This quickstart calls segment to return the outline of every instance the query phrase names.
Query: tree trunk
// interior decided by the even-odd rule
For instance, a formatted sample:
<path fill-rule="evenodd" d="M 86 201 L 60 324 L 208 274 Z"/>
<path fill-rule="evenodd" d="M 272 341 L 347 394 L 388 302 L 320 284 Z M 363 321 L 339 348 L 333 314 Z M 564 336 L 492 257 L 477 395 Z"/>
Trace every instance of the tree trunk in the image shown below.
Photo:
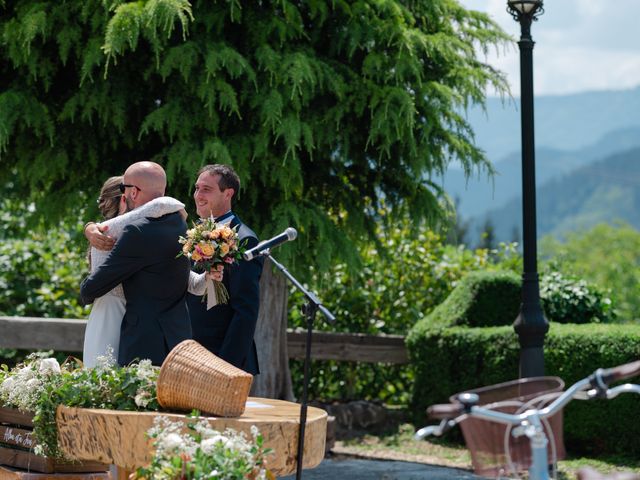
<path fill-rule="evenodd" d="M 260 374 L 254 377 L 251 394 L 253 396 L 293 401 L 293 394 L 287 347 L 287 306 L 288 294 L 286 278 L 278 272 L 274 272 L 270 260 L 266 258 L 260 284 L 260 310 L 254 338 L 256 343 L 260 370 Z"/>

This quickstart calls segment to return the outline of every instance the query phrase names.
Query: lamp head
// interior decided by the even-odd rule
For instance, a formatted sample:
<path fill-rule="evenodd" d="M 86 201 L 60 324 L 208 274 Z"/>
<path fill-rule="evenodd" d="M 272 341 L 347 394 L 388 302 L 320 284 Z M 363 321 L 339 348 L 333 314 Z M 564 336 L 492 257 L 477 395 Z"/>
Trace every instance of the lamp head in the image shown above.
<path fill-rule="evenodd" d="M 538 16 L 544 13 L 543 4 L 543 0 L 507 0 L 507 10 L 513 17 L 517 21 L 521 21 L 521 19 L 525 18 L 529 20 L 537 20 Z"/>

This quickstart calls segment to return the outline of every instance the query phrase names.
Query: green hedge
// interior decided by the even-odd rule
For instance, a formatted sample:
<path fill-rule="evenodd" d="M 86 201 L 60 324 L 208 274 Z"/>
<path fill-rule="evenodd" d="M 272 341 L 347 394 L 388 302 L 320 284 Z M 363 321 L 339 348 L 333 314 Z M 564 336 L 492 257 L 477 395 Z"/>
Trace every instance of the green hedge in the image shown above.
<path fill-rule="evenodd" d="M 521 300 L 521 276 L 509 271 L 476 271 L 466 275 L 446 299 L 434 309 L 424 321 L 432 328 L 438 326 L 446 327 L 455 325 L 460 326 L 478 327 L 507 325 L 513 323 L 519 312 Z M 555 270 L 544 273 L 540 281 L 541 305 L 549 322 L 569 323 L 610 322 L 616 318 L 610 301 L 599 288 L 576 277 L 563 275 Z"/>
<path fill-rule="evenodd" d="M 478 271 L 467 274 L 444 302 L 437 306 L 425 321 L 432 327 L 437 325 L 445 327 L 454 325 L 475 327 L 504 325 L 506 319 L 515 319 L 519 311 L 521 286 L 520 276 L 512 272 L 504 271 Z"/>
<path fill-rule="evenodd" d="M 410 357 L 415 370 L 415 380 L 412 402 L 417 424 L 425 424 L 425 408 L 434 403 L 447 402 L 450 395 L 469 389 L 515 379 L 518 375 L 519 347 L 517 337 L 511 326 L 476 328 L 458 327 L 434 329 L 422 322 L 410 332 L 407 341 Z M 545 370 L 547 375 L 556 375 L 562 378 L 568 386 L 601 367 L 609 367 L 640 359 L 640 325 L 568 324 L 552 324 L 545 343 Z M 640 454 L 640 422 L 636 419 L 640 413 L 640 395 L 625 394 L 613 400 L 574 401 L 565 408 L 565 444 L 571 453 L 602 452 Z"/>

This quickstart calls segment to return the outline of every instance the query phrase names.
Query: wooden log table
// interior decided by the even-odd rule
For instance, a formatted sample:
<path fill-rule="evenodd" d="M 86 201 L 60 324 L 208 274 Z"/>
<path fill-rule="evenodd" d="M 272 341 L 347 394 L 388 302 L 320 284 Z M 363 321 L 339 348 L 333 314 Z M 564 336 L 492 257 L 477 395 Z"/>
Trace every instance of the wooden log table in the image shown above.
<path fill-rule="evenodd" d="M 130 472 L 151 462 L 153 451 L 152 440 L 144 435 L 153 424 L 154 418 L 160 414 L 172 420 L 187 423 L 188 419 L 184 414 L 168 412 L 133 412 L 97 409 L 85 409 L 60 406 L 57 411 L 58 437 L 61 448 L 66 455 L 77 460 L 92 460 L 115 465 Z M 250 437 L 251 425 L 257 426 L 265 441 L 265 446 L 275 452 L 267 458 L 269 469 L 277 476 L 288 475 L 296 471 L 300 405 L 288 401 L 249 397 L 244 415 L 234 418 L 206 417 L 213 429 L 222 431 L 228 428 L 244 432 Z M 327 413 L 320 408 L 308 407 L 303 460 L 303 468 L 316 467 L 324 458 L 327 423 Z"/>

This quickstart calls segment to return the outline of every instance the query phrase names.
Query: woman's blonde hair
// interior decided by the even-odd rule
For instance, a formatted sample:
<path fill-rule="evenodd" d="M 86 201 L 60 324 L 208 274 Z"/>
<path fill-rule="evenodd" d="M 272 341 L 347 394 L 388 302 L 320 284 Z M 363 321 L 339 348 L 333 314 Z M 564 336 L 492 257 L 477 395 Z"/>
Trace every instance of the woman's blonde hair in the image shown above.
<path fill-rule="evenodd" d="M 123 181 L 123 176 L 114 176 L 106 180 L 101 189 L 99 197 L 97 201 L 98 202 L 98 206 L 105 220 L 111 219 L 118 215 L 120 201 L 122 194 L 120 190 L 120 185 Z"/>

